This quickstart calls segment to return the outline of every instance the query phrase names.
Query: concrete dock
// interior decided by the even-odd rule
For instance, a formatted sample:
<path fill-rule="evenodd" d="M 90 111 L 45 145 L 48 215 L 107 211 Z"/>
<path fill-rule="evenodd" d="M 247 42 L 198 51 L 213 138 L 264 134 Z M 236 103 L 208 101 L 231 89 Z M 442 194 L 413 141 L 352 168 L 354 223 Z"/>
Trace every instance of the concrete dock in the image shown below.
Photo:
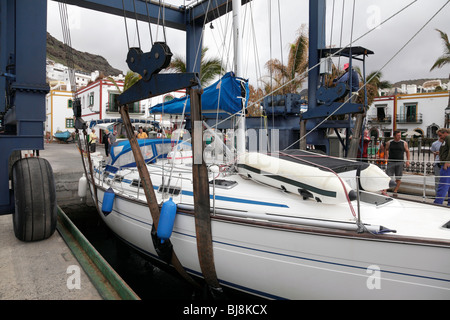
<path fill-rule="evenodd" d="M 57 202 L 59 206 L 72 205 L 82 202 L 78 196 L 78 182 L 84 171 L 81 159 L 81 155 L 75 143 L 45 143 L 44 150 L 40 150 L 40 157 L 48 160 L 52 167 L 54 175 L 56 190 Z M 86 197 L 87 204 L 94 205 L 90 196 Z M 103 145 L 97 147 L 99 151 L 104 152 Z"/>
<path fill-rule="evenodd" d="M 128 299 L 133 300 L 139 298 L 132 290 L 97 252 L 65 215 L 59 206 L 64 205 L 75 205 L 81 201 L 78 195 L 78 181 L 84 171 L 81 162 L 81 156 L 75 144 L 45 143 L 45 150 L 40 150 L 40 157 L 47 159 L 53 168 L 56 187 L 58 210 L 58 220 L 57 229 L 51 237 L 43 241 L 31 242 L 22 242 L 15 237 L 13 228 L 12 215 L 6 215 L 0 216 L 0 300 L 111 300 Z"/>
<path fill-rule="evenodd" d="M 103 299 L 71 251 L 57 231 L 49 238 L 43 241 L 33 242 L 23 242 L 17 239 L 14 235 L 11 215 L 2 215 L 0 221 L 0 300 L 96 300 Z M 75 274 L 79 270 L 80 289 L 75 287 Z"/>

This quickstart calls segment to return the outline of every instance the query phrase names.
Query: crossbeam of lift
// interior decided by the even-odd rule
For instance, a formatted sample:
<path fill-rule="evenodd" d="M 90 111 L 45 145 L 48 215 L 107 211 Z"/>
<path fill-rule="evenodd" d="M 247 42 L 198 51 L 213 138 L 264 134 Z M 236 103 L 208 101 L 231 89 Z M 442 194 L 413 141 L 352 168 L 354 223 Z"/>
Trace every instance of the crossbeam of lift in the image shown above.
<path fill-rule="evenodd" d="M 208 23 L 232 11 L 231 0 L 213 0 L 215 1 L 204 0 L 192 6 L 182 6 L 164 5 L 164 25 L 170 28 L 186 32 L 186 65 L 189 72 L 200 72 L 200 55 L 196 55 L 196 51 L 202 40 L 201 37 L 203 26 Z M 133 1 L 111 0 L 52 0 L 58 2 L 63 2 L 72 5 L 101 12 L 134 19 L 145 22 L 149 22 L 154 24 L 161 23 L 161 15 L 159 2 L 138 0 Z M 241 0 L 242 6 L 252 0 Z"/>

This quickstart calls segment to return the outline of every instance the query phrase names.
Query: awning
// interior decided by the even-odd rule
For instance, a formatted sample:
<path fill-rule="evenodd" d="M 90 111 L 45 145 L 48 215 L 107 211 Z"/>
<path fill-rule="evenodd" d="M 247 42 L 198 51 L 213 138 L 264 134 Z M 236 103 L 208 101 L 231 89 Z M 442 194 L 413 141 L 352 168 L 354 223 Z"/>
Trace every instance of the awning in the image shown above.
<path fill-rule="evenodd" d="M 96 126 L 100 129 L 104 130 L 113 125 L 117 123 L 121 123 L 124 121 L 120 118 L 107 118 L 109 119 L 105 119 L 91 120 L 89 123 L 89 128 L 91 129 Z M 159 128 L 159 122 L 152 120 L 143 119 L 135 118 L 130 118 L 131 123 L 140 123 L 148 125 L 151 125 L 157 128 Z"/>

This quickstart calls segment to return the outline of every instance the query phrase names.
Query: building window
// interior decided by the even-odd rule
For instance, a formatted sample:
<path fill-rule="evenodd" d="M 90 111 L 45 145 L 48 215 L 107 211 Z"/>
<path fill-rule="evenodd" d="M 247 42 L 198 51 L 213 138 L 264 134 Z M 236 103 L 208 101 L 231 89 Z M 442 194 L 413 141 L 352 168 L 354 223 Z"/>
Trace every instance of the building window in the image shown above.
<path fill-rule="evenodd" d="M 107 111 L 112 112 L 118 112 L 118 106 L 117 97 L 120 95 L 116 93 L 110 93 L 109 96 L 108 106 Z"/>
<path fill-rule="evenodd" d="M 428 138 L 437 139 L 438 137 L 436 132 L 439 128 L 440 127 L 436 124 L 434 123 L 427 127 L 427 136 Z"/>
<path fill-rule="evenodd" d="M 74 119 L 72 118 L 66 118 L 65 120 L 66 128 L 74 128 Z"/>
<path fill-rule="evenodd" d="M 376 105 L 377 111 L 377 120 L 379 121 L 383 121 L 386 117 L 386 109 L 387 105 Z"/>
<path fill-rule="evenodd" d="M 418 106 L 417 102 L 413 103 L 406 103 L 402 106 L 400 106 L 400 112 L 397 116 L 397 122 L 400 123 L 422 123 L 422 114 L 417 112 L 418 110 Z"/>
<path fill-rule="evenodd" d="M 416 121 L 417 117 L 417 103 L 413 103 L 411 104 L 405 104 L 405 107 L 406 119 L 408 122 L 412 122 Z"/>
<path fill-rule="evenodd" d="M 165 95 L 163 100 L 164 102 L 168 102 L 174 99 L 174 96 L 170 94 L 167 94 L 166 97 Z"/>
<path fill-rule="evenodd" d="M 93 106 L 94 104 L 94 92 L 92 92 L 91 94 L 90 92 L 89 99 L 89 106 Z"/>
<path fill-rule="evenodd" d="M 119 93 L 110 93 L 109 96 L 109 101 L 107 107 L 107 111 L 110 112 L 119 112 L 119 105 L 117 101 L 117 97 L 119 96 Z M 134 102 L 136 103 L 128 104 L 129 108 L 129 113 L 140 113 L 140 103 L 138 102 Z"/>

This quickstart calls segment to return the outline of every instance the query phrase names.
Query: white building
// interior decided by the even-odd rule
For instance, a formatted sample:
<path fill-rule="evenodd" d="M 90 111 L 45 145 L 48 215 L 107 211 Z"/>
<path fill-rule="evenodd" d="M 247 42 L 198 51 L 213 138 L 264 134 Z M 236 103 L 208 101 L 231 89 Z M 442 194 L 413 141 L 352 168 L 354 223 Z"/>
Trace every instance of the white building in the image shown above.
<path fill-rule="evenodd" d="M 77 97 L 79 97 L 81 101 L 82 116 L 83 120 L 87 121 L 103 119 L 121 118 L 118 107 L 117 98 L 122 90 L 123 84 L 123 77 L 121 78 L 117 78 L 116 82 L 120 89 L 120 92 L 111 80 L 107 79 L 98 79 L 77 91 Z M 180 97 L 185 95 L 185 90 L 179 90 L 181 91 L 174 92 L 133 103 L 129 109 L 130 118 L 141 118 L 158 121 L 163 126 L 165 125 L 167 120 L 160 115 L 148 116 L 148 108 L 164 101 L 169 101 L 174 98 Z"/>
<path fill-rule="evenodd" d="M 121 90 L 119 91 L 113 82 L 106 78 L 99 79 L 99 71 L 95 71 L 90 74 L 75 71 L 75 78 L 77 91 L 75 95 L 81 99 L 82 118 L 86 121 L 104 119 L 120 118 L 120 114 L 118 110 L 117 97 L 122 90 L 124 79 L 124 75 L 114 76 L 113 78 Z M 68 67 L 47 59 L 47 76 L 50 87 L 50 91 L 47 95 L 46 102 L 46 117 L 45 130 L 52 138 L 57 131 L 75 131 L 74 126 L 72 103 L 74 94 L 71 90 Z M 129 108 L 130 118 L 143 118 L 160 122 L 161 126 L 169 126 L 169 116 L 153 115 L 149 117 L 148 112 L 149 107 L 176 98 L 184 96 L 186 91 L 181 90 L 179 91 L 170 93 L 135 103 Z"/>
<path fill-rule="evenodd" d="M 399 87 L 383 89 L 378 90 L 380 96 L 387 96 L 396 94 L 413 94 L 417 93 L 436 92 L 436 89 L 441 89 L 437 91 L 449 91 L 450 87 L 450 82 L 443 82 L 438 79 L 434 80 L 430 80 L 426 81 L 421 85 L 411 84 L 403 84 Z"/>
<path fill-rule="evenodd" d="M 68 67 L 59 63 L 55 63 L 55 62 L 47 58 L 46 69 L 46 75 L 49 80 L 50 84 L 63 83 L 67 86 L 67 90 L 69 91 L 71 90 L 70 79 L 69 74 L 70 72 Z M 94 81 L 99 75 L 99 70 L 91 73 L 87 73 L 79 71 L 75 71 L 74 76 L 75 83 L 77 88 L 85 87 L 89 82 Z"/>
<path fill-rule="evenodd" d="M 72 104 L 73 92 L 65 90 L 64 86 L 59 86 L 57 87 L 53 87 L 50 91 L 46 96 L 46 117 L 45 128 L 46 136 L 51 139 L 57 131 L 63 132 L 66 131 L 73 132 L 74 124 L 73 115 Z"/>
<path fill-rule="evenodd" d="M 445 126 L 446 116 L 445 110 L 448 105 L 449 92 L 429 92 L 425 93 L 400 94 L 375 98 L 374 101 L 367 111 L 367 127 L 372 137 L 391 137 L 393 130 L 399 130 L 403 132 L 414 131 L 427 138 L 436 138 L 436 130 Z"/>

